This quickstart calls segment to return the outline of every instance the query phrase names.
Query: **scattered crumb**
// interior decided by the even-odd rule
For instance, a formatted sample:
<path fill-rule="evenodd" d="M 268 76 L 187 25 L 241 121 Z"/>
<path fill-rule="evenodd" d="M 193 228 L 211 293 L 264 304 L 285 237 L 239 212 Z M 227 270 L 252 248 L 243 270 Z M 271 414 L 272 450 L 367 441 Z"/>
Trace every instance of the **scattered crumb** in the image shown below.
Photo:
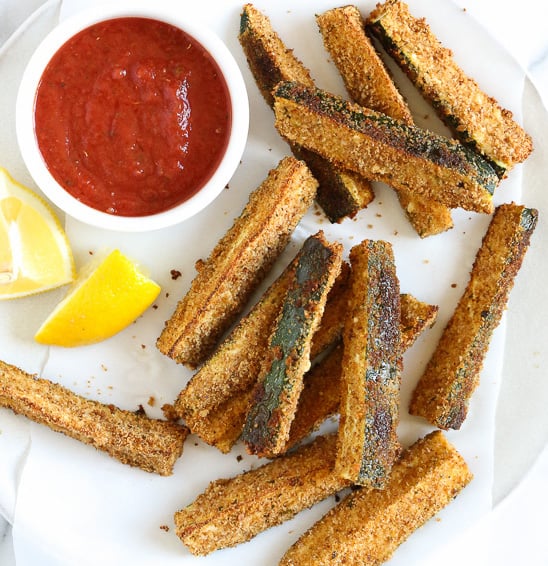
<path fill-rule="evenodd" d="M 169 298 L 170 295 L 169 292 L 166 292 L 165 295 L 166 298 Z"/>
<path fill-rule="evenodd" d="M 155 305 L 152 305 L 152 307 L 155 311 L 156 310 L 159 308 L 157 304 L 153 304 Z"/>
<path fill-rule="evenodd" d="M 373 224 L 367 224 L 367 228 L 372 229 L 374 228 Z"/>
<path fill-rule="evenodd" d="M 164 404 L 161 408 L 165 418 L 169 421 L 174 422 L 175 422 L 180 419 L 179 418 L 178 414 L 177 414 L 173 405 L 169 404 Z"/>
<path fill-rule="evenodd" d="M 429 264 L 430 262 L 430 260 L 426 259 L 424 259 L 423 262 L 423 264 Z"/>
<path fill-rule="evenodd" d="M 181 277 L 182 274 L 181 271 L 175 269 L 171 269 L 170 272 L 172 280 L 176 280 Z"/>
<path fill-rule="evenodd" d="M 108 369 L 106 365 L 102 364 L 101 363 L 101 368 L 104 372 L 108 371 Z"/>
<path fill-rule="evenodd" d="M 237 455 L 236 459 L 239 463 L 240 462 L 243 460 L 243 456 L 241 455 Z"/>
<path fill-rule="evenodd" d="M 89 255 L 94 255 L 94 252 L 90 250 L 88 252 Z"/>
<path fill-rule="evenodd" d="M 457 286 L 457 284 L 456 283 L 452 283 L 451 286 L 451 288 L 456 288 Z"/>
<path fill-rule="evenodd" d="M 160 529 L 166 532 L 169 532 L 170 529 L 168 525 L 162 525 L 161 524 Z"/>
<path fill-rule="evenodd" d="M 154 408 L 156 401 L 154 396 L 150 396 L 148 401 L 148 405 Z"/>
<path fill-rule="evenodd" d="M 382 218 L 382 214 L 380 213 L 376 213 L 375 216 L 379 218 Z"/>
<path fill-rule="evenodd" d="M 143 350 L 146 349 L 146 345 L 145 344 L 141 344 L 141 347 Z"/>

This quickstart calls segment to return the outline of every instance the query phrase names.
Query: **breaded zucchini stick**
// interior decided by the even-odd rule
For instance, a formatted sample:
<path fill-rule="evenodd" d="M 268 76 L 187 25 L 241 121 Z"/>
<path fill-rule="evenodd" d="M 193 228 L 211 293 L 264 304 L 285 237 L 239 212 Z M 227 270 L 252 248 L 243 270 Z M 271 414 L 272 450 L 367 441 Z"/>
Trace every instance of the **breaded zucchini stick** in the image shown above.
<path fill-rule="evenodd" d="M 273 107 L 272 91 L 278 82 L 291 80 L 314 87 L 314 82 L 309 71 L 290 49 L 286 47 L 280 37 L 274 30 L 268 17 L 255 8 L 252 4 L 245 4 L 241 15 L 239 40 L 258 88 L 269 106 Z M 291 143 L 290 145 L 295 157 L 305 161 L 319 183 L 316 199 L 331 222 L 339 222 L 345 217 L 354 215 L 372 201 L 374 196 L 371 184 L 357 174 L 338 169 L 323 158 L 312 152 Z"/>
<path fill-rule="evenodd" d="M 245 305 L 250 295 L 266 274 L 274 261 L 286 245 L 294 229 L 313 201 L 318 184 L 304 163 L 292 157 L 282 159 L 276 168 L 271 170 L 259 188 L 252 193 L 244 210 L 225 235 L 217 244 L 206 261 L 202 264 L 188 292 L 180 301 L 157 341 L 157 346 L 161 352 L 191 367 L 196 367 L 211 353 L 220 337 L 234 321 Z"/>
<path fill-rule="evenodd" d="M 342 259 L 342 244 L 327 242 L 321 231 L 305 241 L 300 259 L 293 273 L 285 299 L 269 340 L 269 347 L 262 371 L 254 390 L 252 405 L 247 415 L 242 437 L 248 451 L 259 456 L 271 456 L 279 454 L 285 445 L 303 385 L 303 376 L 310 366 L 310 352 L 312 338 L 321 320 L 328 293 L 340 271 Z"/>
<path fill-rule="evenodd" d="M 53 430 L 64 434 L 107 453 L 123 463 L 165 476 L 172 474 L 174 464 L 183 452 L 183 446 L 189 429 L 173 422 L 151 419 L 142 414 L 120 409 L 111 404 L 107 405 L 80 396 L 60 385 L 27 373 L 12 365 L 0 361 L 0 406 L 5 407 Z"/>
<path fill-rule="evenodd" d="M 432 199 L 452 208 L 461 207 L 467 210 L 489 213 L 493 211 L 492 194 L 499 180 L 491 166 L 479 156 L 456 141 L 388 117 L 382 114 L 345 101 L 339 97 L 318 89 L 311 88 L 295 83 L 280 83 L 274 92 L 275 104 L 276 126 L 281 135 L 291 142 L 300 144 L 318 153 L 338 165 L 358 172 L 367 178 L 384 182 L 398 190 L 403 189 Z"/>
<path fill-rule="evenodd" d="M 349 5 L 329 10 L 315 17 L 323 38 L 324 44 L 339 72 L 349 94 L 353 101 L 360 105 L 382 113 L 411 125 L 413 121 L 411 112 L 370 39 L 365 32 L 363 19 L 359 10 L 356 6 Z M 453 224 L 449 208 L 435 201 L 399 189 L 397 196 L 412 226 L 421 237 L 438 234 L 452 228 Z"/>
<path fill-rule="evenodd" d="M 198 434 L 204 441 L 215 445 L 224 451 L 225 443 L 218 445 L 219 435 L 225 422 L 231 431 L 236 412 L 241 415 L 234 442 L 240 435 L 248 405 L 244 400 L 250 398 L 244 394 L 252 389 L 258 378 L 267 353 L 269 338 L 281 309 L 291 281 L 303 253 L 302 247 L 294 258 L 280 275 L 264 293 L 246 316 L 241 319 L 180 393 L 174 406 L 177 413 L 184 420 L 194 434 Z M 233 401 L 235 406 L 233 410 L 225 404 Z M 330 329 L 325 329 L 322 335 L 328 334 Z M 216 416 L 216 408 L 220 408 L 220 414 Z M 327 298 L 336 290 L 332 288 Z"/>
<path fill-rule="evenodd" d="M 452 501 L 455 497 L 472 479 L 472 474 L 461 456 L 438 430 L 414 443 L 393 467 L 391 478 L 384 490 L 377 490 L 364 488 L 351 493 L 306 532 L 286 553 L 280 561 L 280 566 L 334 566 L 354 564 L 365 566 L 377 566 L 387 561 L 406 539 Z"/>
<path fill-rule="evenodd" d="M 413 393 L 409 409 L 411 414 L 423 417 L 436 426 L 443 429 L 459 429 L 466 417 L 470 398 L 479 383 L 480 374 L 493 331 L 498 325 L 507 304 L 508 298 L 537 222 L 538 211 L 514 204 L 503 204 L 497 208 L 475 259 L 467 286 L 452 316 L 444 330 L 437 346 Z"/>
<path fill-rule="evenodd" d="M 454 60 L 452 52 L 441 44 L 424 19 L 412 16 L 407 5 L 399 0 L 388 0 L 376 7 L 366 20 L 367 28 L 380 42 L 436 110 L 440 117 L 461 141 L 475 149 L 492 163 L 501 177 L 516 164 L 525 160 L 532 151 L 532 139 L 513 119 L 511 112 L 502 108 L 494 98 L 483 92 L 475 81 L 466 75 Z"/>
<path fill-rule="evenodd" d="M 295 416 L 291 426 L 289 438 L 285 448 L 286 452 L 305 438 L 320 426 L 326 419 L 337 414 L 339 410 L 341 383 L 342 359 L 342 346 L 338 345 L 305 375 L 303 391 L 301 393 Z M 411 295 L 407 294 L 400 294 L 401 310 L 401 320 L 400 327 L 402 352 L 409 348 L 423 331 L 434 324 L 438 311 L 438 307 L 421 302 Z"/>
<path fill-rule="evenodd" d="M 311 443 L 288 455 L 281 456 L 271 462 L 230 479 L 216 480 L 192 503 L 175 514 L 176 534 L 194 555 L 205 555 L 222 548 L 234 546 L 250 539 L 265 530 L 292 518 L 296 514 L 342 489 L 349 484 L 333 473 L 336 437 L 332 435 L 317 438 Z"/>
<path fill-rule="evenodd" d="M 336 469 L 340 475 L 355 484 L 377 487 L 383 487 L 400 450 L 397 434 L 399 419 L 399 397 L 402 363 L 400 324 L 400 300 L 399 285 L 391 244 L 383 241 L 365 240 L 350 250 L 352 289 L 345 318 L 342 361 L 340 415 Z"/>

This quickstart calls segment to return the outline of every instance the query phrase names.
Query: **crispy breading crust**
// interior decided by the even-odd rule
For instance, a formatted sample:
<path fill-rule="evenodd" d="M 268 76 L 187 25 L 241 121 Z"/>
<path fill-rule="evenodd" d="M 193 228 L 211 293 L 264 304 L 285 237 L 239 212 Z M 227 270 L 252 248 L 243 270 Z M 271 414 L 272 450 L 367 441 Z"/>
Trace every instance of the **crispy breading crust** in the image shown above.
<path fill-rule="evenodd" d="M 401 328 L 401 346 L 403 351 L 411 347 L 419 336 L 425 329 L 433 326 L 436 320 L 439 310 L 438 306 L 425 303 L 419 300 L 412 295 L 407 293 L 400 294 L 401 318 L 400 322 Z"/>
<path fill-rule="evenodd" d="M 359 172 L 365 177 L 384 182 L 398 190 L 402 189 L 436 200 L 449 207 L 459 207 L 478 212 L 489 213 L 493 211 L 492 193 L 500 181 L 491 166 L 476 154 L 456 141 L 390 118 L 385 115 L 346 101 L 339 97 L 319 89 L 312 89 L 296 83 L 280 83 L 274 93 L 275 103 L 276 126 L 281 135 L 291 141 L 309 148 L 340 166 Z"/>
<path fill-rule="evenodd" d="M 349 5 L 331 9 L 315 17 L 325 46 L 338 70 L 350 97 L 359 105 L 373 109 L 413 125 L 412 115 L 403 97 L 397 88 L 364 29 L 364 22 L 360 12 L 356 6 Z"/>
<path fill-rule="evenodd" d="M 292 157 L 284 157 L 276 168 L 271 170 L 263 183 L 252 193 L 244 210 L 221 240 L 216 245 L 207 260 L 203 263 L 188 292 L 180 301 L 157 341 L 157 346 L 160 351 L 181 363 L 195 368 L 211 353 L 220 337 L 235 320 L 245 305 L 251 293 L 266 274 L 274 261 L 286 245 L 294 229 L 313 201 L 318 184 L 304 163 Z"/>
<path fill-rule="evenodd" d="M 388 560 L 399 546 L 414 532 L 454 499 L 459 492 L 472 480 L 472 475 L 464 460 L 452 445 L 448 442 L 440 431 L 436 431 L 419 440 L 406 451 L 399 462 L 394 465 L 389 483 L 383 490 L 363 488 L 350 494 L 305 533 L 285 554 L 279 562 L 280 566 L 333 566 L 356 564 L 364 566 L 376 566 Z"/>
<path fill-rule="evenodd" d="M 241 15 L 239 40 L 256 83 L 267 104 L 272 108 L 273 102 L 272 91 L 278 82 L 291 80 L 314 87 L 314 82 L 309 71 L 290 49 L 286 47 L 280 37 L 274 30 L 268 17 L 255 8 L 252 4 L 245 4 Z M 331 222 L 339 222 L 348 216 L 352 216 L 365 207 L 373 200 L 374 194 L 370 183 L 355 173 L 339 170 L 326 160 L 311 151 L 294 144 L 289 144 L 295 157 L 305 161 L 319 183 L 316 199 Z"/>
<path fill-rule="evenodd" d="M 323 38 L 324 44 L 331 56 L 353 101 L 360 105 L 385 114 L 411 125 L 413 121 L 411 111 L 394 83 L 390 74 L 364 29 L 364 21 L 357 7 L 349 5 L 329 10 L 315 17 Z M 452 228 L 453 224 L 449 208 L 437 202 L 399 189 L 397 196 L 412 226 L 422 238 L 440 233 Z"/>
<path fill-rule="evenodd" d="M 388 0 L 383 4 L 379 4 L 366 20 L 367 29 L 375 35 L 438 113 L 440 117 L 461 141 L 470 145 L 502 169 L 501 174 L 529 156 L 533 148 L 531 138 L 514 120 L 510 111 L 502 108 L 494 98 L 483 92 L 475 81 L 466 75 L 454 60 L 452 52 L 441 44 L 430 28 L 424 18 L 416 18 L 410 14 L 408 6 L 399 0 Z"/>
<path fill-rule="evenodd" d="M 107 405 L 80 396 L 60 385 L 27 373 L 12 365 L 0 361 L 0 406 L 6 407 L 34 421 L 107 453 L 123 463 L 165 476 L 172 474 L 174 464 L 183 452 L 184 442 L 189 432 L 187 428 L 172 422 L 147 418 L 144 414 L 136 413 L 120 409 L 111 404 Z"/>
<path fill-rule="evenodd" d="M 288 455 L 282 456 L 269 463 L 230 479 L 216 480 L 192 503 L 175 514 L 176 534 L 194 555 L 204 555 L 219 549 L 236 545 L 250 539 L 266 529 L 288 520 L 301 511 L 346 487 L 347 483 L 333 473 L 336 438 L 332 436 L 318 437 L 311 443 Z"/>
<path fill-rule="evenodd" d="M 522 262 L 537 222 L 538 211 L 514 204 L 503 204 L 498 207 L 477 253 L 467 286 L 428 364 L 413 393 L 409 408 L 411 414 L 423 417 L 436 426 L 443 429 L 459 429 L 466 417 L 469 401 L 479 382 L 480 374 L 493 332 L 498 325 L 506 307 L 509 295 Z"/>
<path fill-rule="evenodd" d="M 200 422 L 207 418 L 210 413 L 240 391 L 246 391 L 256 383 L 267 348 L 270 333 L 287 292 L 292 272 L 298 260 L 298 255 L 267 290 L 246 316 L 242 318 L 209 358 L 205 362 L 180 393 L 174 405 L 177 413 L 186 423 L 194 433 L 199 434 Z"/>
<path fill-rule="evenodd" d="M 329 243 L 321 231 L 305 240 L 302 254 L 293 273 L 289 287 L 280 312 L 269 340 L 269 346 L 261 374 L 254 390 L 252 405 L 246 417 L 242 437 L 248 452 L 262 456 L 271 456 L 280 454 L 285 445 L 303 385 L 303 376 L 310 366 L 310 352 L 312 338 L 320 322 L 325 306 L 327 295 L 340 271 L 342 260 L 342 245 L 338 243 Z"/>
<path fill-rule="evenodd" d="M 400 292 L 392 248 L 388 242 L 365 240 L 350 250 L 351 272 L 351 292 L 345 317 L 342 358 L 340 415 L 336 469 L 340 475 L 356 484 L 383 488 L 400 450 L 397 432 L 399 421 L 399 398 L 402 364 L 400 325 Z"/>

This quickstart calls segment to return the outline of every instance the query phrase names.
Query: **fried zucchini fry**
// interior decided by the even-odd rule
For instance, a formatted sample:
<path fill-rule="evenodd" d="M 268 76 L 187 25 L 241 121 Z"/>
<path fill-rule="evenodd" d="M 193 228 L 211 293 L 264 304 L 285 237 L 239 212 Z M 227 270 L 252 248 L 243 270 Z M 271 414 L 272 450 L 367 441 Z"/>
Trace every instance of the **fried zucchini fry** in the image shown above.
<path fill-rule="evenodd" d="M 266 529 L 288 520 L 301 511 L 346 487 L 348 483 L 333 473 L 336 442 L 336 436 L 318 437 L 311 443 L 288 455 L 282 456 L 269 463 L 230 479 L 216 480 L 192 503 L 175 514 L 176 534 L 194 555 L 205 555 L 222 548 L 234 546 L 250 539 Z"/>
<path fill-rule="evenodd" d="M 340 73 L 346 88 L 353 101 L 360 105 L 382 113 L 411 125 L 413 124 L 412 114 L 403 97 L 397 88 L 373 44 L 365 32 L 363 19 L 357 7 L 349 5 L 329 10 L 315 17 L 326 48 Z M 422 238 L 443 232 L 454 227 L 449 208 L 435 201 L 399 189 L 397 196 L 412 226 Z"/>
<path fill-rule="evenodd" d="M 338 165 L 355 171 L 370 179 L 384 182 L 398 190 L 402 189 L 437 201 L 451 208 L 461 207 L 467 210 L 488 213 L 493 211 L 492 194 L 499 180 L 491 166 L 474 152 L 457 142 L 393 119 L 385 115 L 349 102 L 327 92 L 288 82 L 279 84 L 274 92 L 275 104 L 276 126 L 281 135 L 293 143 L 297 143 L 314 151 Z"/>
<path fill-rule="evenodd" d="M 183 452 L 183 445 L 189 431 L 186 427 L 167 421 L 150 419 L 143 414 L 122 410 L 110 404 L 106 405 L 80 396 L 60 385 L 27 373 L 12 365 L 0 361 L 0 406 L 5 407 L 53 430 L 64 434 L 107 453 L 123 463 L 165 476 L 172 474 L 174 464 Z"/>
<path fill-rule="evenodd" d="M 315 85 L 309 71 L 290 49 L 286 47 L 280 37 L 273 29 L 269 18 L 258 10 L 251 4 L 245 4 L 241 15 L 239 40 L 256 83 L 267 104 L 272 108 L 273 102 L 272 91 L 278 82 L 290 80 L 311 86 Z M 348 216 L 353 216 L 373 200 L 374 196 L 370 183 L 355 173 L 340 170 L 318 155 L 295 144 L 289 144 L 295 157 L 305 161 L 319 183 L 316 200 L 331 222 L 339 222 Z"/>
<path fill-rule="evenodd" d="M 340 475 L 355 484 L 383 488 L 400 448 L 397 433 L 399 418 L 399 398 L 402 364 L 400 325 L 400 294 L 393 253 L 391 245 L 383 241 L 365 240 L 350 250 L 352 289 L 345 318 L 342 361 L 340 415 L 336 469 Z"/>
<path fill-rule="evenodd" d="M 366 21 L 367 28 L 380 42 L 436 110 L 440 117 L 461 141 L 479 152 L 491 162 L 501 178 L 516 164 L 525 160 L 533 149 L 531 137 L 513 120 L 511 112 L 501 107 L 496 100 L 482 91 L 476 82 L 457 65 L 450 50 L 443 47 L 424 19 L 412 16 L 407 5 L 399 0 L 387 0 L 371 13 Z"/>
<path fill-rule="evenodd" d="M 538 211 L 514 204 L 503 204 L 497 208 L 475 259 L 467 286 L 452 316 L 444 330 L 437 346 L 413 393 L 409 408 L 411 414 L 423 417 L 441 429 L 459 429 L 467 416 L 469 401 L 479 382 L 480 374 L 494 329 L 498 326 L 507 303 L 509 295 L 529 244 L 531 236 L 537 224 Z"/>
<path fill-rule="evenodd" d="M 271 335 L 266 359 L 254 392 L 252 405 L 247 415 L 242 437 L 248 451 L 259 456 L 271 456 L 279 454 L 285 445 L 303 385 L 303 376 L 310 366 L 310 352 L 312 338 L 320 322 L 325 306 L 327 295 L 340 271 L 342 259 L 342 244 L 326 242 L 322 232 L 305 240 L 302 255 L 293 273 L 285 299 Z"/>
<path fill-rule="evenodd" d="M 240 313 L 252 292 L 268 271 L 274 261 L 286 245 L 294 229 L 313 201 L 318 184 L 304 163 L 292 157 L 286 157 L 270 172 L 264 182 L 251 194 L 246 207 L 223 238 L 216 245 L 207 260 L 203 263 L 188 292 L 180 301 L 157 341 L 157 347 L 161 352 L 190 367 L 196 367 L 211 353 L 220 337 Z"/>
<path fill-rule="evenodd" d="M 305 533 L 286 553 L 280 562 L 280 566 L 335 566 L 353 564 L 368 566 L 377 566 L 389 559 L 400 545 L 413 533 L 453 500 L 458 493 L 472 480 L 472 474 L 463 458 L 438 430 L 418 441 L 406 450 L 399 462 L 394 465 L 390 481 L 383 491 L 365 488 L 352 492 Z"/>
<path fill-rule="evenodd" d="M 339 410 L 341 383 L 342 359 L 342 347 L 338 345 L 305 375 L 303 391 L 301 393 L 295 416 L 291 426 L 289 438 L 285 450 L 289 450 L 318 428 L 326 419 L 337 414 Z M 419 335 L 427 328 L 433 326 L 438 312 L 438 307 L 421 302 L 411 295 L 407 294 L 400 294 L 401 318 L 400 328 L 402 352 L 411 347 Z"/>
<path fill-rule="evenodd" d="M 177 413 L 184 420 L 194 434 L 198 434 L 204 441 L 214 445 L 224 451 L 226 447 L 231 448 L 225 442 L 232 437 L 232 429 L 236 434 L 234 441 L 239 437 L 248 405 L 245 400 L 250 396 L 245 394 L 255 385 L 267 352 L 269 338 L 286 296 L 291 280 L 303 253 L 303 247 L 281 274 L 264 293 L 246 316 L 241 319 L 180 393 L 174 406 Z M 236 414 L 241 415 L 237 431 L 232 426 Z M 223 435 L 224 422 L 228 428 L 228 438 Z M 234 400 L 234 408 L 229 408 Z M 224 438 L 220 442 L 219 433 Z"/>

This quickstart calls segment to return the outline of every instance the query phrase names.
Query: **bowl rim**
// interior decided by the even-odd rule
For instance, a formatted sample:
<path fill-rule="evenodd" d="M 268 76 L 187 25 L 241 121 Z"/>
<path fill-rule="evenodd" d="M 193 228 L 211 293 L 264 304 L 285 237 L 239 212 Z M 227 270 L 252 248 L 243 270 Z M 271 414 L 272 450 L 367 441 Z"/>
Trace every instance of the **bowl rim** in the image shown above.
<path fill-rule="evenodd" d="M 198 21 L 188 21 L 184 16 L 184 11 L 178 13 L 161 3 L 147 4 L 135 2 L 111 5 L 99 4 L 81 11 L 63 20 L 46 35 L 32 54 L 24 70 L 17 93 L 15 115 L 17 140 L 21 154 L 29 172 L 38 187 L 49 200 L 68 215 L 84 223 L 105 229 L 130 232 L 145 232 L 178 224 L 200 212 L 215 200 L 227 185 L 239 164 L 246 145 L 249 128 L 249 100 L 242 73 L 234 57 L 226 45 L 214 31 Z M 225 79 L 232 109 L 231 131 L 224 155 L 213 174 L 197 193 L 179 205 L 153 215 L 141 216 L 122 216 L 105 213 L 83 203 L 68 193 L 54 178 L 47 167 L 39 148 L 34 129 L 34 114 L 35 94 L 45 68 L 53 55 L 72 37 L 80 31 L 100 22 L 122 17 L 141 17 L 161 21 L 178 27 L 197 41 L 208 51 L 219 67 Z"/>

